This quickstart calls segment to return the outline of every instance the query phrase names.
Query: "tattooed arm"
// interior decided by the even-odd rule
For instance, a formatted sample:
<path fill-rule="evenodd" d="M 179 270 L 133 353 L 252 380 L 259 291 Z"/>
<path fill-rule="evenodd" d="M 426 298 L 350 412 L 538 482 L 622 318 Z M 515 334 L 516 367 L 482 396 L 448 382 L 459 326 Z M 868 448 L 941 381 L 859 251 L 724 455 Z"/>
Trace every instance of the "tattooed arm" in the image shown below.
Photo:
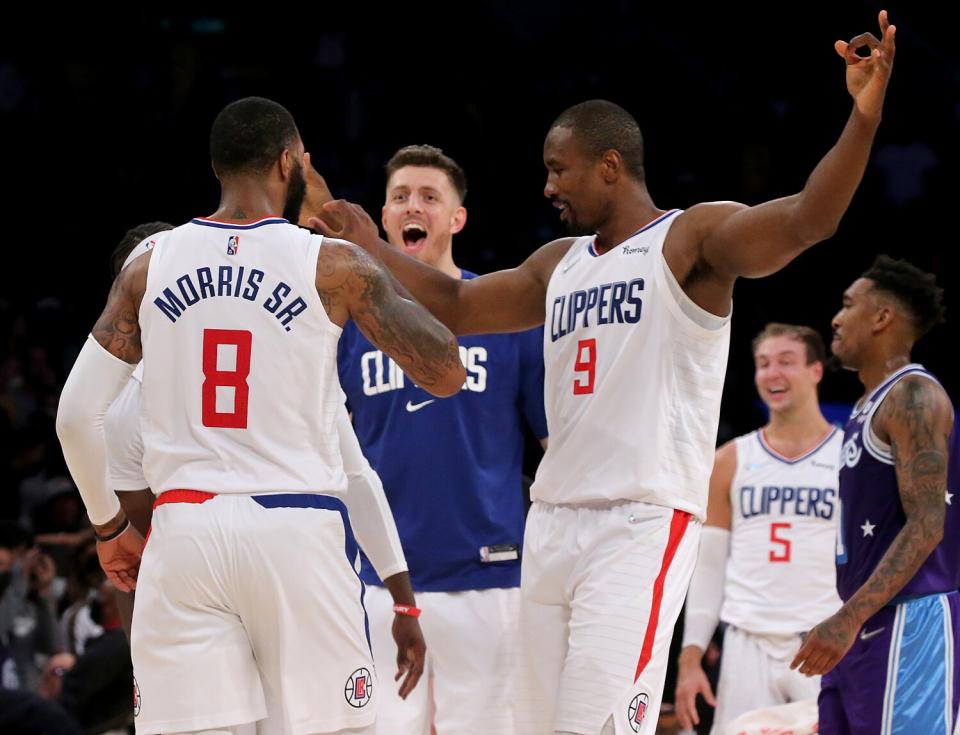
<path fill-rule="evenodd" d="M 905 523 L 863 586 L 832 616 L 811 631 L 792 664 L 794 668 L 802 661 L 801 672 L 807 674 L 825 673 L 834 667 L 848 650 L 864 622 L 892 600 L 911 579 L 943 537 L 946 506 L 946 481 L 948 458 L 948 439 L 953 423 L 953 410 L 948 397 L 940 386 L 927 378 L 911 376 L 900 381 L 888 394 L 873 419 L 873 431 L 891 446 L 901 502 L 906 518 Z"/>
<path fill-rule="evenodd" d="M 385 270 L 360 248 L 346 241 L 325 239 L 317 260 L 316 288 L 331 320 L 342 325 L 350 317 L 373 344 L 394 359 L 404 372 L 420 386 L 432 394 L 443 397 L 457 394 L 467 377 L 460 357 L 458 344 L 453 334 L 419 304 L 398 294 Z"/>
<path fill-rule="evenodd" d="M 62 391 L 56 424 L 65 459 L 98 537 L 97 550 L 101 565 L 112 583 L 122 592 L 129 592 L 135 587 L 143 538 L 128 522 L 114 493 L 107 483 L 104 417 L 108 408 L 127 382 L 141 354 L 140 329 L 138 321 L 139 304 L 145 289 L 147 264 L 150 254 L 141 257 L 119 275 L 113 285 L 104 311 L 94 327 L 69 375 Z"/>

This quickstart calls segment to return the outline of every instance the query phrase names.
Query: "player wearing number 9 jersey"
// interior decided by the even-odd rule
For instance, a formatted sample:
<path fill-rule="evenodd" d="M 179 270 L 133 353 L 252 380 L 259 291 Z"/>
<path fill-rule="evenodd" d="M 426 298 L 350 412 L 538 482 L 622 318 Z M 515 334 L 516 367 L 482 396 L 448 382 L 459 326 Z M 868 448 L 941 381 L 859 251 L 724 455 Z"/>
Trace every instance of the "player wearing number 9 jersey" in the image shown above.
<path fill-rule="evenodd" d="M 727 443 L 717 451 L 711 479 L 707 518 L 701 539 L 701 548 L 688 595 L 675 705 L 682 725 L 689 730 L 698 723 L 695 697 L 701 692 L 712 705 L 714 696 L 700 662 L 720 619 L 727 623 L 712 733 L 722 733 L 730 722 L 749 710 L 803 700 L 814 700 L 819 692 L 819 678 L 809 678 L 789 670 L 789 663 L 801 643 L 800 635 L 840 607 L 832 556 L 839 516 L 838 475 L 842 432 L 828 423 L 819 409 L 817 388 L 823 375 L 825 347 L 819 334 L 810 328 L 771 323 L 754 339 L 755 382 L 761 399 L 771 412 L 768 425 Z"/>
<path fill-rule="evenodd" d="M 884 39 L 871 58 L 858 58 L 855 44 L 838 43 L 855 107 L 837 143 L 818 164 L 800 193 L 751 207 L 731 202 L 701 203 L 682 212 L 657 208 L 645 184 L 642 137 L 636 121 L 622 107 L 600 100 L 579 104 L 562 113 L 550 128 L 542 152 L 548 172 L 544 193 L 580 238 L 564 238 L 541 247 L 518 267 L 465 281 L 452 279 L 383 243 L 372 220 L 355 205 L 340 201 L 324 205 L 339 221 L 309 220 L 325 235 L 346 237 L 377 255 L 414 295 L 458 335 L 516 331 L 545 323 L 545 404 L 551 441 L 532 490 L 534 502 L 526 526 L 521 575 L 523 670 L 517 698 L 521 733 L 653 733 L 656 728 L 670 640 L 694 564 L 717 431 L 734 282 L 738 276 L 760 277 L 777 271 L 809 247 L 833 234 L 863 175 L 880 115 L 892 62 L 894 29 L 881 14 Z"/>
<path fill-rule="evenodd" d="M 257 732 L 284 734 L 368 732 L 375 716 L 378 689 L 371 657 L 356 548 L 344 501 L 346 483 L 335 422 L 342 399 L 336 374 L 336 345 L 343 324 L 351 317 L 372 343 L 392 357 L 420 385 L 439 397 L 456 393 L 466 378 L 455 337 L 416 303 L 400 296 L 384 271 L 353 244 L 318 237 L 275 215 L 281 211 L 295 222 L 305 191 L 303 144 L 290 112 L 268 99 L 246 98 L 225 107 L 214 121 L 210 141 L 212 164 L 223 188 L 218 212 L 169 231 L 116 278 L 104 311 L 79 356 L 63 390 L 57 424 L 66 460 L 97 532 L 100 563 L 122 591 L 138 586 L 132 640 L 138 733 L 218 731 L 248 732 L 275 707 Z M 103 416 L 143 358 L 142 415 L 145 479 L 158 495 L 149 544 L 140 566 L 143 541 L 127 521 L 106 481 Z"/>

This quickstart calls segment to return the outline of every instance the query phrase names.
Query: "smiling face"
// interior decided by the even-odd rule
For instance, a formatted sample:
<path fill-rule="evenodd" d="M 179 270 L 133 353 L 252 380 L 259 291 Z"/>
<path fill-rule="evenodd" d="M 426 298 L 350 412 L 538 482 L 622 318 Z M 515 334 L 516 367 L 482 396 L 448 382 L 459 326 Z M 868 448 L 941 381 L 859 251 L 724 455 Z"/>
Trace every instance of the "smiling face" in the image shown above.
<path fill-rule="evenodd" d="M 578 235 L 595 233 L 609 211 L 608 191 L 601 173 L 601 159 L 590 155 L 576 138 L 573 129 L 564 127 L 553 127 L 549 132 L 544 143 L 543 158 L 548 173 L 543 193 L 559 211 L 561 220 L 572 234 Z"/>
<path fill-rule="evenodd" d="M 817 400 L 817 387 L 823 375 L 823 365 L 818 361 L 808 362 L 807 346 L 802 341 L 786 335 L 766 337 L 757 345 L 754 353 L 755 367 L 755 383 L 760 397 L 773 413 L 788 411 Z"/>
<path fill-rule="evenodd" d="M 382 210 L 382 223 L 389 242 L 406 253 L 426 263 L 437 267 L 450 256 L 453 235 L 461 231 L 466 221 L 466 210 L 461 204 L 459 197 L 447 174 L 441 169 L 424 166 L 405 166 L 396 170 L 390 177 L 387 184 L 386 201 Z"/>

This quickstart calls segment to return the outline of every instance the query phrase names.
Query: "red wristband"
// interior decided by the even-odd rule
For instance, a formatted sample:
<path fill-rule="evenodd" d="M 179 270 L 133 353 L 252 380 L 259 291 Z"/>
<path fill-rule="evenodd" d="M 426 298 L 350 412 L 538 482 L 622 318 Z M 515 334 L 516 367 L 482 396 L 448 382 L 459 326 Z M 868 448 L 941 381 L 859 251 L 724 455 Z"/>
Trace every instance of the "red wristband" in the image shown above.
<path fill-rule="evenodd" d="M 393 609 L 394 613 L 400 615 L 404 615 L 417 618 L 421 615 L 421 609 L 410 605 L 394 604 Z"/>

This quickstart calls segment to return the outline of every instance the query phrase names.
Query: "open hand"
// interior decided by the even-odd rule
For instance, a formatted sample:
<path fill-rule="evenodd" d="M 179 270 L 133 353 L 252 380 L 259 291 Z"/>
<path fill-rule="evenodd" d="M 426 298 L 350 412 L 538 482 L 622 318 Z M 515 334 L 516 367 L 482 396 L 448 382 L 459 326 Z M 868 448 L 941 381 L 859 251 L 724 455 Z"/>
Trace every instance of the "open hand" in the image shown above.
<path fill-rule="evenodd" d="M 810 676 L 826 674 L 836 666 L 852 646 L 855 641 L 859 626 L 842 609 L 809 631 L 790 666 L 791 670 L 799 668 L 800 673 Z"/>
<path fill-rule="evenodd" d="M 356 204 L 343 200 L 334 200 L 323 205 L 318 216 L 309 218 L 306 226 L 327 237 L 341 239 L 349 241 L 376 255 L 380 245 L 380 230 L 363 208 Z"/>
<path fill-rule="evenodd" d="M 397 658 L 398 671 L 395 676 L 395 681 L 399 681 L 405 674 L 398 693 L 401 698 L 405 699 L 416 686 L 423 672 L 426 649 L 426 645 L 417 618 L 405 615 L 395 615 L 392 631 L 398 649 Z"/>

